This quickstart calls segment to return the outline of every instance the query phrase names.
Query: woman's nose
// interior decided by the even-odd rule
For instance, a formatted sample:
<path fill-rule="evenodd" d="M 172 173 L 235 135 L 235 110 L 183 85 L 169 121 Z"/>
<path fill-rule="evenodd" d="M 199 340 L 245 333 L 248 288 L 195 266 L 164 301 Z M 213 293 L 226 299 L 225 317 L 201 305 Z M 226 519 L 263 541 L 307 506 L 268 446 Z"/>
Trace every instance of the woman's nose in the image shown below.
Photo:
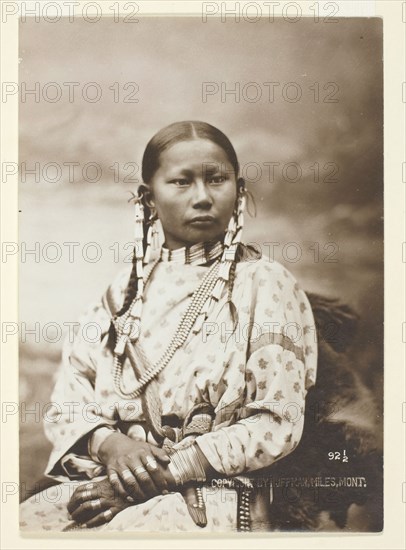
<path fill-rule="evenodd" d="M 194 186 L 193 203 L 193 208 L 204 208 L 206 209 L 212 207 L 213 201 L 209 191 L 206 185 L 201 181 L 197 181 Z"/>

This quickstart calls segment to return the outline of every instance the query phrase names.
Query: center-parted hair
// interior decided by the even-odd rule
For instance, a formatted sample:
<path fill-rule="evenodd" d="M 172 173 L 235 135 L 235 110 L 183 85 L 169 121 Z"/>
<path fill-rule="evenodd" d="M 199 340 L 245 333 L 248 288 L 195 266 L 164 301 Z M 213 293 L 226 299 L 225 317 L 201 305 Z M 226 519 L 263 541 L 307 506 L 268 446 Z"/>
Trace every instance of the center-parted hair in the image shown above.
<path fill-rule="evenodd" d="M 238 179 L 239 173 L 239 164 L 235 150 L 227 136 L 217 128 L 207 123 L 199 121 L 183 121 L 173 123 L 165 127 L 155 134 L 148 143 L 145 150 L 142 161 L 142 178 L 145 183 L 149 183 L 159 167 L 159 160 L 160 154 L 174 145 L 179 142 L 197 140 L 201 139 L 211 141 L 220 147 L 226 154 L 229 161 L 233 167 L 236 179 Z"/>

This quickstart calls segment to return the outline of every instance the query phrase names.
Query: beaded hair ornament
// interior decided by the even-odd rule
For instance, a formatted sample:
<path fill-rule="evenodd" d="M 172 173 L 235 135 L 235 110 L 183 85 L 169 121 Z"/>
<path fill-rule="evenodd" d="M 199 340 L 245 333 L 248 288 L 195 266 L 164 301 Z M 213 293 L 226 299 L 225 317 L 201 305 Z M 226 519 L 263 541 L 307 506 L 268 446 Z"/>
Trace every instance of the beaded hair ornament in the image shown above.
<path fill-rule="evenodd" d="M 212 265 L 201 283 L 194 293 L 190 304 L 182 319 L 168 348 L 156 365 L 150 367 L 144 376 L 139 379 L 136 389 L 130 393 L 125 393 L 121 388 L 122 368 L 121 359 L 124 353 L 128 342 L 136 345 L 140 334 L 144 288 L 160 258 L 160 256 L 145 269 L 150 262 L 151 247 L 158 234 L 156 225 L 157 217 L 151 214 L 148 224 L 145 223 L 145 205 L 149 211 L 143 192 L 138 189 L 138 195 L 133 197 L 135 214 L 133 271 L 130 278 L 136 289 L 135 296 L 127 309 L 126 300 L 122 309 L 117 315 L 114 324 L 116 331 L 116 344 L 114 350 L 115 365 L 114 378 L 116 389 L 123 397 L 132 399 L 140 395 L 143 389 L 169 362 L 177 349 L 182 346 L 191 332 L 195 335 L 199 333 L 213 308 L 221 297 L 230 280 L 230 274 L 235 267 L 238 246 L 241 242 L 244 220 L 244 211 L 246 203 L 246 190 L 244 180 L 240 177 L 237 181 L 238 193 L 235 207 L 227 228 L 222 245 L 222 255 Z"/>

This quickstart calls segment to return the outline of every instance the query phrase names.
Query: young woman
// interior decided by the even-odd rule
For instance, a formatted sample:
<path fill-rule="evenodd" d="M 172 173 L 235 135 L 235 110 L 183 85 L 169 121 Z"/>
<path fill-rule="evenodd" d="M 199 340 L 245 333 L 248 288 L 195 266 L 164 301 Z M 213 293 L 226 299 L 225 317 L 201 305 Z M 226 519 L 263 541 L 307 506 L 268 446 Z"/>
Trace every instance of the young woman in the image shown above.
<path fill-rule="evenodd" d="M 266 258 L 241 242 L 246 191 L 233 145 L 220 130 L 204 122 L 188 121 L 175 123 L 159 131 L 147 144 L 142 163 L 142 183 L 135 198 L 135 249 L 132 270 L 119 275 L 100 302 L 89 308 L 72 342 L 67 342 L 61 371 L 55 387 L 44 430 L 54 446 L 45 473 L 63 483 L 30 498 L 21 505 L 21 528 L 31 530 L 67 530 L 73 528 L 139 531 L 225 531 L 267 528 L 269 504 L 272 498 L 266 470 L 295 449 L 302 435 L 306 392 L 316 382 L 317 348 L 313 314 L 307 297 L 294 278 L 281 264 Z M 84 328 L 89 322 L 98 325 L 101 339 L 88 341 Z M 149 259 L 159 220 L 165 240 Z"/>

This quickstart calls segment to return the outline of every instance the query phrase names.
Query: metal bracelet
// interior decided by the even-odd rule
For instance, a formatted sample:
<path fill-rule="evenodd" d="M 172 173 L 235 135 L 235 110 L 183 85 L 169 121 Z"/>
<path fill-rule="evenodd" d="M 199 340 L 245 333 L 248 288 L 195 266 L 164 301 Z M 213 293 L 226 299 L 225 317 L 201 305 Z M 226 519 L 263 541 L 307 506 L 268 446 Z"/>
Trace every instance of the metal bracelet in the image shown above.
<path fill-rule="evenodd" d="M 181 485 L 189 481 L 195 481 L 202 482 L 206 481 L 206 474 L 195 446 L 192 444 L 190 446 L 176 450 L 171 456 L 171 462 L 174 468 L 177 472 L 176 473 L 180 479 Z M 176 480 L 175 474 L 174 476 Z"/>

